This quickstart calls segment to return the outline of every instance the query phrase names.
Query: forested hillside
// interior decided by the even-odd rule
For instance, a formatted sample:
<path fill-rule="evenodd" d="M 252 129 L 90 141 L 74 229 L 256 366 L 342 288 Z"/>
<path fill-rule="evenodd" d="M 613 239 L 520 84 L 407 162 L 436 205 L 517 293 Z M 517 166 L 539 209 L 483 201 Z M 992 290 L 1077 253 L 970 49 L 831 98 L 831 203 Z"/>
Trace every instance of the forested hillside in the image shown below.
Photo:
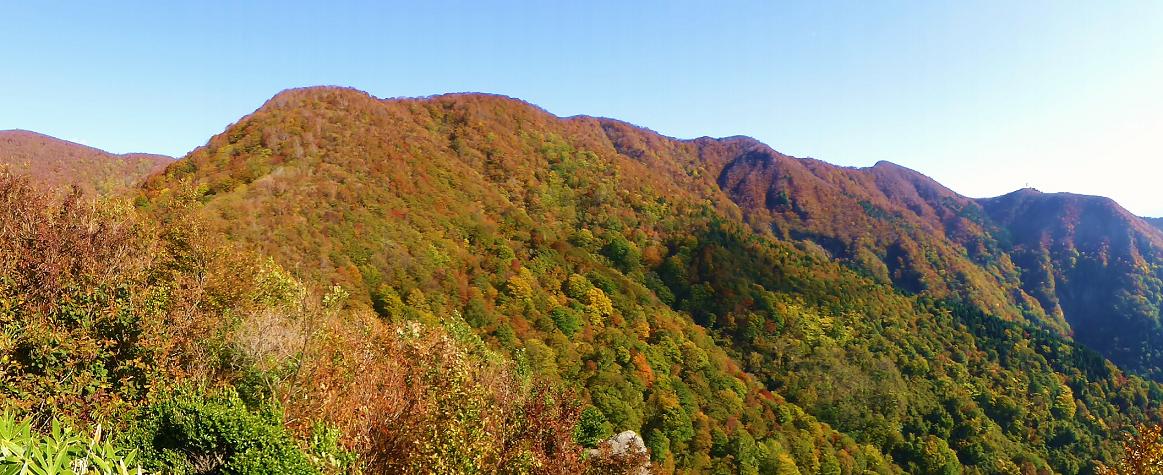
<path fill-rule="evenodd" d="M 107 194 L 127 191 L 133 189 L 147 176 L 162 169 L 174 161 L 171 157 L 149 154 L 113 154 L 90 147 L 23 130 L 0 131 L 0 165 L 15 173 L 31 177 L 35 184 L 50 189 L 62 189 L 75 185 L 90 193 Z"/>
<path fill-rule="evenodd" d="M 1158 228 L 1163 229 L 1163 218 L 1143 218 L 1145 222 L 1154 226 Z"/>
<path fill-rule="evenodd" d="M 788 157 L 758 144 L 747 153 L 714 165 L 721 186 L 745 211 L 747 220 L 755 227 L 784 239 L 807 240 L 820 245 L 830 256 L 842 260 L 879 281 L 892 284 L 903 292 L 964 300 L 1009 320 L 1030 320 L 1065 332 L 1066 326 L 1061 314 L 1046 313 L 1022 288 L 1018 270 L 999 246 L 979 206 L 921 174 L 884 161 L 868 169 L 841 168 L 816 160 Z"/>
<path fill-rule="evenodd" d="M 811 241 L 828 254 L 880 282 L 890 283 L 901 292 L 963 302 L 982 311 L 1016 322 L 1024 321 L 1076 339 L 1132 371 L 1158 379 L 1163 375 L 1163 328 L 1159 317 L 1163 298 L 1163 233 L 1106 198 L 1023 190 L 997 198 L 976 200 L 961 196 L 916 172 L 885 162 L 863 169 L 837 167 L 817 160 L 790 158 L 757 144 L 750 151 L 725 162 L 711 160 L 722 187 L 739 204 L 752 227 L 784 239 Z"/>
<path fill-rule="evenodd" d="M 1027 189 L 992 199 L 980 200 L 988 216 L 1003 227 L 1006 249 L 1022 270 L 1023 284 L 1043 307 L 1067 317 L 1075 340 L 1096 350 L 1124 367 L 1157 379 L 1163 377 L 1163 322 L 1159 313 L 1163 302 L 1163 233 L 1125 210 L 1108 198 L 1066 194 L 1047 194 Z"/>
<path fill-rule="evenodd" d="M 621 122 L 583 117 L 561 119 L 528 104 L 498 96 L 456 95 L 383 101 L 350 89 L 316 88 L 286 91 L 147 182 L 137 204 L 142 213 L 163 218 L 187 195 L 196 219 L 250 252 L 272 256 L 281 267 L 308 281 L 337 286 L 350 295 L 342 312 L 372 311 L 384 325 L 463 320 L 483 344 L 552 386 L 575 392 L 582 403 L 577 441 L 588 446 L 626 428 L 643 434 L 657 472 L 858 473 L 866 471 L 926 473 L 1087 472 L 1116 455 L 1120 430 L 1158 415 L 1159 385 L 1129 374 L 1069 338 L 1073 322 L 1069 304 L 1053 307 L 1030 284 L 1025 262 L 1012 258 L 1025 236 L 1006 232 L 1004 220 L 920 175 L 887 163 L 863 171 L 783 156 L 748 138 L 675 140 Z M 341 413 L 321 407 L 317 419 L 338 426 L 347 446 L 364 447 L 364 457 L 376 457 L 376 433 L 366 435 Z"/>
<path fill-rule="evenodd" d="M 624 473 L 642 463 L 637 457 L 602 452 L 585 458 L 580 440 L 592 445 L 603 429 L 576 402 L 572 393 L 529 371 L 527 359 L 515 361 L 487 347 L 458 314 L 411 313 L 408 322 L 389 322 L 369 312 L 344 308 L 349 296 L 342 287 L 321 288 L 298 280 L 269 259 L 236 246 L 202 225 L 189 195 L 177 195 L 147 216 L 117 198 L 98 201 L 79 193 L 51 193 L 36 189 L 26 178 L 0 172 L 0 402 L 0 465 L 16 473 L 161 473 L 185 474 L 454 473 Z M 811 430 L 806 435 L 861 450 L 800 413 L 791 419 Z"/>

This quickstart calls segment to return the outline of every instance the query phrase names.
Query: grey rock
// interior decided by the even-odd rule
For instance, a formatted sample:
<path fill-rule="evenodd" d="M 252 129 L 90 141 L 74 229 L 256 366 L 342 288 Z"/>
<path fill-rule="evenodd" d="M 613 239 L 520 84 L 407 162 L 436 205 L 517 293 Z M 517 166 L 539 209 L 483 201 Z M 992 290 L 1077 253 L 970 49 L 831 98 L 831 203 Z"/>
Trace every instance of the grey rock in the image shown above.
<path fill-rule="evenodd" d="M 646 449 L 644 441 L 638 434 L 633 431 L 628 430 L 618 434 L 607 440 L 610 445 L 612 453 L 618 455 L 636 453 L 646 453 Z"/>
<path fill-rule="evenodd" d="M 647 451 L 644 441 L 635 431 L 628 430 L 620 433 L 612 437 L 601 443 L 599 449 L 590 449 L 588 453 L 592 456 L 597 456 L 602 454 L 602 449 L 608 447 L 608 454 L 613 456 L 636 455 L 640 454 L 645 455 Z M 646 462 L 636 470 L 632 472 L 636 475 L 650 475 L 650 463 Z"/>

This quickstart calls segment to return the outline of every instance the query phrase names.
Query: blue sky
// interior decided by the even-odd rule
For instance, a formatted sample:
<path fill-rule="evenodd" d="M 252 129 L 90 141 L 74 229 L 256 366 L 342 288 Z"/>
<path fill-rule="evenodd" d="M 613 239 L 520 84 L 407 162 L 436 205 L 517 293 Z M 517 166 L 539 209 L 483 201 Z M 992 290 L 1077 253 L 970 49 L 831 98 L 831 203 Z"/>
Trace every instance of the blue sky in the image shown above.
<path fill-rule="evenodd" d="M 1141 215 L 1163 214 L 1163 2 L 959 2 L 835 1 L 794 3 L 756 2 L 207 2 L 172 3 L 24 2 L 0 0 L 0 129 L 25 128 L 117 152 L 142 151 L 182 155 L 285 88 L 329 83 L 357 87 L 382 98 L 466 91 L 496 92 L 529 100 L 558 115 L 588 114 L 620 118 L 676 137 L 751 135 L 786 153 L 860 167 L 887 159 L 922 171 L 965 195 L 998 195 L 1029 184 L 1042 190 L 1109 195 Z"/>

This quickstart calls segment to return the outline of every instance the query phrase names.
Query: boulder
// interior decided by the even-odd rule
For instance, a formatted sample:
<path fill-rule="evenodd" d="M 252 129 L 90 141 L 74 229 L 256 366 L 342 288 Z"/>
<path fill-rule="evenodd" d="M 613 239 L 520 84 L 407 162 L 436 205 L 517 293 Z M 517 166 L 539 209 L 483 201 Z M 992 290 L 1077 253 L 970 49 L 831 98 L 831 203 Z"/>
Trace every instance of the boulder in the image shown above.
<path fill-rule="evenodd" d="M 598 448 L 589 450 L 589 456 L 603 458 L 619 467 L 618 472 L 637 475 L 650 475 L 650 466 L 648 454 L 644 441 L 635 431 L 626 430 L 602 442 Z"/>

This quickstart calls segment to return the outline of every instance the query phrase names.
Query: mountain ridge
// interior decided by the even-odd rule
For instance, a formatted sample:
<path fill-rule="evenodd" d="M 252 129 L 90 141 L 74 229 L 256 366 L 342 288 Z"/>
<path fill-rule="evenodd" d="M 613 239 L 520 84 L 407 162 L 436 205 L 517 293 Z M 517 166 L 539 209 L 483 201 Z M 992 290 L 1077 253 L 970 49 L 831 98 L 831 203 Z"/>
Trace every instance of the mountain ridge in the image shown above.
<path fill-rule="evenodd" d="M 1016 222 L 997 204 L 1014 202 L 1013 197 L 1053 201 L 1058 207 L 1099 200 L 1101 209 L 1156 248 L 1163 248 L 1161 224 L 1134 216 L 1108 198 L 1069 194 L 1048 194 L 1022 189 L 999 197 L 975 199 L 963 196 L 920 172 L 883 160 L 866 167 L 839 167 L 820 160 L 788 156 L 749 136 L 677 139 L 616 119 L 578 115 L 561 118 L 532 103 L 504 95 L 467 92 L 413 98 L 379 98 L 352 88 L 327 86 L 290 89 L 275 95 L 255 112 L 276 108 L 292 108 L 327 93 L 339 101 L 365 101 L 411 108 L 430 101 L 444 104 L 445 112 L 450 114 L 462 101 L 488 104 L 471 119 L 483 124 L 496 118 L 485 109 L 520 111 L 508 127 L 552 119 L 581 128 L 592 128 L 588 139 L 594 146 L 606 146 L 645 165 L 641 175 L 670 169 L 670 179 L 658 185 L 664 188 L 687 182 L 687 191 L 713 197 L 712 184 L 725 191 L 730 200 L 716 205 L 730 213 L 738 213 L 758 230 L 772 233 L 780 238 L 813 242 L 821 247 L 826 255 L 851 264 L 879 281 L 892 284 L 906 292 L 961 299 L 1008 319 L 1032 321 L 1066 336 L 1076 333 L 1053 285 L 1047 284 L 1047 260 L 1036 256 L 1028 235 L 1023 250 L 1005 248 Z M 1143 266 L 1142 253 L 1155 260 L 1153 250 L 1126 250 L 1132 273 Z M 1122 351 L 1117 360 L 1141 371 L 1157 363 L 1136 362 L 1135 351 Z M 1150 303 L 1138 313 L 1144 321 L 1128 321 L 1135 326 L 1157 319 Z M 689 175 L 704 173 L 718 177 L 711 183 L 688 180 Z M 662 165 L 661 161 L 686 156 L 680 170 Z M 1086 332 L 1105 325 L 1105 319 L 1090 319 Z M 1104 343 L 1084 336 L 1083 340 L 1105 352 Z M 1085 305 L 1088 314 L 1111 312 Z M 664 159 L 652 155 L 669 148 Z"/>
<path fill-rule="evenodd" d="M 15 129 L 0 131 L 0 163 L 14 172 L 31 176 L 35 181 L 50 188 L 61 188 L 75 185 L 90 193 L 107 194 L 126 190 L 135 186 L 147 176 L 160 171 L 175 160 L 171 157 L 157 154 L 139 153 L 114 154 L 90 146 L 69 141 L 32 131 Z"/>
<path fill-rule="evenodd" d="M 576 386 L 607 425 L 642 432 L 660 467 L 697 472 L 715 465 L 756 467 L 742 449 L 752 441 L 780 454 L 793 442 L 816 448 L 794 452 L 794 463 L 810 472 L 820 471 L 825 458 L 855 453 L 807 434 L 826 424 L 894 461 L 876 470 L 932 471 L 961 464 L 973 473 L 1042 469 L 1073 473 L 1109 456 L 1112 429 L 1155 413 L 1153 398 L 1136 398 L 1155 387 L 1065 339 L 1071 324 L 1022 278 L 1031 271 L 1009 258 L 1014 245 L 978 202 L 957 194 L 922 174 L 890 163 L 852 169 L 785 155 L 745 137 L 672 139 L 626 122 L 583 116 L 561 118 L 521 100 L 469 94 L 382 100 L 352 89 L 322 88 L 282 93 L 145 183 L 142 206 L 160 209 L 178 196 L 192 196 L 210 225 L 235 241 L 255 247 L 301 275 L 351 289 L 353 301 L 394 322 L 403 315 L 459 314 L 492 346 L 530 357 L 534 369 Z M 875 454 L 862 452 L 849 466 L 874 466 Z M 703 383 L 732 380 L 733 396 Z M 804 414 L 794 431 L 783 415 Z M 1106 414 L 1103 426 L 1079 414 Z M 1054 435 L 1037 432 L 1041 426 L 1056 427 Z"/>

